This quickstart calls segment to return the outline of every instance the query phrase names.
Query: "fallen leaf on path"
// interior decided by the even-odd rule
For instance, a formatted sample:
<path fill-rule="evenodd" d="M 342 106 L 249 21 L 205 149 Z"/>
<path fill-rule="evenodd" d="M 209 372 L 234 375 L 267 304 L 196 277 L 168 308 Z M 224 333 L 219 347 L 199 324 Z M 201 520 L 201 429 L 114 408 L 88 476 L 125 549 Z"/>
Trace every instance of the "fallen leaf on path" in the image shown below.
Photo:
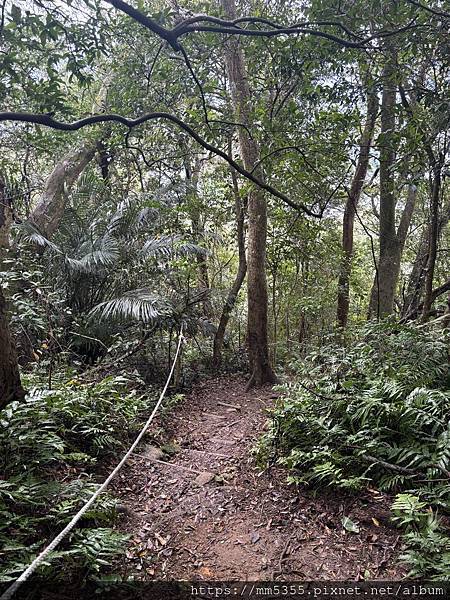
<path fill-rule="evenodd" d="M 255 531 L 250 534 L 250 540 L 252 544 L 253 544 L 257 543 L 260 539 L 260 534 L 257 532 Z"/>
<path fill-rule="evenodd" d="M 359 533 L 360 531 L 359 526 L 348 517 L 347 518 L 346 516 L 342 518 L 342 524 L 345 530 L 352 533 Z"/>
<path fill-rule="evenodd" d="M 194 483 L 201 486 L 205 485 L 209 483 L 214 479 L 215 479 L 215 475 L 212 473 L 208 472 L 204 472 L 199 474 L 194 481 Z"/>
<path fill-rule="evenodd" d="M 166 538 L 162 537 L 159 533 L 155 532 L 155 537 L 162 546 L 166 545 L 170 538 L 170 536 L 169 536 Z"/>

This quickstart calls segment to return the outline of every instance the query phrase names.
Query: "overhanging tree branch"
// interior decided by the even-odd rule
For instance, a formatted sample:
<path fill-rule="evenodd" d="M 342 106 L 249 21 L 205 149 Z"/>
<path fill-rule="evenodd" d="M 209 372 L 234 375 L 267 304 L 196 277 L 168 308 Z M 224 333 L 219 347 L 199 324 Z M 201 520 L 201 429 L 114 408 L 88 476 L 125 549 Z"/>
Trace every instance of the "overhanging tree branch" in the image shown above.
<path fill-rule="evenodd" d="M 348 48 L 364 48 L 373 40 L 387 37 L 401 33 L 415 27 L 416 17 L 404 27 L 389 31 L 382 30 L 364 38 L 358 34 L 351 31 L 341 23 L 333 21 L 319 21 L 298 23 L 288 26 L 279 24 L 268 19 L 248 16 L 233 20 L 228 20 L 206 15 L 196 15 L 179 23 L 172 29 L 165 28 L 149 17 L 122 0 L 104 0 L 109 4 L 127 15 L 163 39 L 176 51 L 181 51 L 179 38 L 190 33 L 199 32 L 204 32 L 254 37 L 273 37 L 281 35 L 292 35 L 307 34 L 326 39 Z M 314 27 L 332 26 L 342 29 L 351 39 L 346 39 Z M 244 25 L 264 25 L 267 29 L 254 29 L 240 26 Z"/>
<path fill-rule="evenodd" d="M 436 16 L 447 18 L 450 18 L 450 12 L 443 11 L 439 10 L 417 1 L 418 0 L 407 0 L 408 3 L 424 10 Z"/>
<path fill-rule="evenodd" d="M 300 23 L 289 26 L 285 26 L 261 17 L 243 17 L 233 20 L 228 20 L 206 15 L 197 15 L 184 20 L 171 29 L 167 29 L 148 16 L 122 0 L 104 0 L 109 4 L 129 16 L 165 41 L 177 52 L 181 52 L 190 71 L 202 95 L 202 103 L 208 125 L 207 108 L 202 88 L 193 70 L 188 57 L 179 41 L 180 36 L 195 32 L 212 32 L 221 34 L 263 37 L 271 37 L 281 35 L 292 35 L 307 34 L 327 39 L 347 48 L 363 48 L 373 40 L 398 34 L 415 27 L 415 18 L 404 27 L 391 31 L 380 31 L 364 39 L 358 34 L 351 31 L 341 23 L 334 21 L 321 21 Z M 177 117 L 168 113 L 160 112 L 149 113 L 134 119 L 115 114 L 93 115 L 70 123 L 66 123 L 55 120 L 51 114 L 42 114 L 15 112 L 2 112 L 0 116 L 0 121 L 17 121 L 38 124 L 62 131 L 75 131 L 89 125 L 104 122 L 117 122 L 131 129 L 148 121 L 158 119 L 165 119 L 175 124 L 193 138 L 202 147 L 223 159 L 240 174 L 255 184 L 283 201 L 291 207 L 315 218 L 322 218 L 324 207 L 317 213 L 302 203 L 294 202 L 286 195 L 270 185 L 262 181 L 235 161 L 223 151 L 207 142 L 191 127 Z M 354 40 L 343 38 L 315 27 L 336 26 Z M 268 29 L 247 28 L 251 25 L 265 25 Z"/>
<path fill-rule="evenodd" d="M 176 116 L 166 112 L 156 112 L 148 113 L 135 119 L 131 119 L 117 114 L 102 114 L 89 116 L 79 120 L 67 123 L 56 120 L 49 114 L 14 112 L 1 112 L 0 121 L 26 122 L 43 126 L 62 131 L 76 131 L 87 126 L 105 122 L 116 122 L 126 126 L 131 129 L 152 120 L 163 120 L 170 121 L 184 131 L 206 150 L 223 159 L 242 176 L 274 196 L 282 200 L 292 208 L 315 218 L 322 218 L 323 210 L 315 212 L 302 203 L 295 202 L 285 194 L 261 180 L 230 157 L 227 153 L 203 139 L 192 127 Z"/>

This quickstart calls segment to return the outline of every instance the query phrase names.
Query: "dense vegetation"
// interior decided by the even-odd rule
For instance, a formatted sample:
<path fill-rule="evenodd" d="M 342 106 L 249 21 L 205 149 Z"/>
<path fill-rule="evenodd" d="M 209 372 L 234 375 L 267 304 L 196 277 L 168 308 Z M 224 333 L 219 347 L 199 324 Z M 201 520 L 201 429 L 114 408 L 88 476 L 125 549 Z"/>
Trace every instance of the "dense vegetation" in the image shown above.
<path fill-rule="evenodd" d="M 3 556 L 0 580 L 4 582 L 14 580 L 26 567 L 40 546 L 39 541 L 53 535 L 71 519 L 83 500 L 87 499 L 95 489 L 95 467 L 102 458 L 124 448 L 130 423 L 137 425 L 136 418 L 149 406 L 139 395 L 126 392 L 127 381 L 122 378 L 108 378 L 98 384 L 80 385 L 75 381 L 61 382 L 55 391 L 30 387 L 25 403 L 13 402 L 2 412 L 2 431 L 0 439 L 3 478 L 0 487 L 0 511 L 3 519 L 0 535 Z M 54 556 L 51 564 L 47 563 L 41 571 L 42 575 L 61 582 L 67 581 L 71 576 L 71 571 L 83 569 L 87 575 L 95 574 L 103 567 L 110 564 L 112 558 L 123 551 L 126 538 L 112 529 L 117 517 L 117 503 L 112 496 L 103 495 L 92 510 L 84 515 L 83 526 L 76 530 Z"/>
<path fill-rule="evenodd" d="M 414 326 L 399 326 L 388 323 L 366 325 L 355 344 L 348 348 L 327 344 L 292 366 L 295 376 L 294 381 L 283 388 L 283 398 L 271 413 L 272 425 L 261 441 L 260 457 L 270 461 L 276 459 L 292 471 L 291 480 L 316 486 L 329 485 L 353 491 L 375 484 L 379 490 L 397 493 L 392 507 L 394 521 L 407 528 L 407 550 L 402 557 L 412 566 L 411 575 L 441 579 L 449 577 L 450 538 L 441 527 L 441 513 L 448 514 L 450 485 L 449 481 L 450 433 L 448 418 L 449 398 L 448 336 L 429 332 Z"/>
<path fill-rule="evenodd" d="M 369 484 L 393 496 L 392 519 L 405 533 L 404 555 L 413 576 L 450 579 L 450 545 L 448 533 L 450 452 L 449 405 L 449 280 L 450 6 L 447 0 L 303 0 L 144 1 L 131 5 L 119 0 L 8 0 L 2 4 L 0 24 L 1 157 L 0 162 L 0 582 L 12 581 L 96 486 L 101 473 L 138 432 L 173 361 L 180 326 L 186 339 L 175 369 L 172 392 L 219 371 L 243 371 L 250 387 L 284 381 L 282 396 L 270 414 L 270 427 L 257 446 L 261 464 L 277 460 L 300 486 L 337 486 L 354 495 Z M 115 529 L 115 498 L 105 495 L 42 571 L 49 577 L 101 578 L 127 542 Z"/>

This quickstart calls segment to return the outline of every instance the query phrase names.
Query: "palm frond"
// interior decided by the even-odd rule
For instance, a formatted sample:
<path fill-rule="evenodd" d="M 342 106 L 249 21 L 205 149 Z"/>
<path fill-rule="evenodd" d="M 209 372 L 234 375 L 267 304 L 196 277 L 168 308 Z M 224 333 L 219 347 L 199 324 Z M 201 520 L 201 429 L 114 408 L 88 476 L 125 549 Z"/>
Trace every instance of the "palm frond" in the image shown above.
<path fill-rule="evenodd" d="M 58 246 L 58 245 L 52 242 L 37 229 L 32 223 L 26 221 L 16 226 L 19 232 L 19 238 L 24 241 L 41 247 L 48 248 L 57 253 L 62 254 L 62 250 Z"/>
<path fill-rule="evenodd" d="M 89 240 L 84 241 L 79 248 L 77 253 L 78 257 L 65 256 L 65 260 L 68 267 L 74 271 L 89 273 L 95 272 L 99 268 L 109 267 L 117 261 L 120 255 L 118 241 L 110 235 L 105 235 L 101 238 L 93 241 Z"/>
<path fill-rule="evenodd" d="M 140 253 L 143 258 L 151 257 L 165 257 L 167 258 L 175 254 L 175 245 L 180 238 L 178 235 L 164 235 L 159 237 L 150 239 L 145 242 Z"/>
<path fill-rule="evenodd" d="M 129 319 L 146 323 L 168 316 L 174 311 L 167 301 L 147 288 L 141 288 L 126 292 L 120 297 L 100 303 L 91 310 L 90 316 L 105 319 L 118 320 L 123 319 L 127 320 Z"/>
<path fill-rule="evenodd" d="M 200 246 L 190 241 L 183 241 L 180 235 L 165 235 L 147 240 L 141 250 L 141 256 L 145 258 L 152 257 L 163 257 L 168 258 L 174 256 L 191 256 L 189 255 L 203 256 L 207 256 L 207 250 Z"/>
<path fill-rule="evenodd" d="M 144 207 L 139 210 L 135 218 L 134 227 L 134 231 L 137 231 L 149 226 L 149 225 L 153 225 L 160 212 L 159 210 L 153 207 Z"/>
<path fill-rule="evenodd" d="M 146 206 L 148 202 L 145 196 L 141 194 L 131 195 L 121 201 L 107 223 L 107 231 L 117 236 L 123 236 L 127 237 L 147 228 L 153 229 L 160 211 L 156 207 Z"/>

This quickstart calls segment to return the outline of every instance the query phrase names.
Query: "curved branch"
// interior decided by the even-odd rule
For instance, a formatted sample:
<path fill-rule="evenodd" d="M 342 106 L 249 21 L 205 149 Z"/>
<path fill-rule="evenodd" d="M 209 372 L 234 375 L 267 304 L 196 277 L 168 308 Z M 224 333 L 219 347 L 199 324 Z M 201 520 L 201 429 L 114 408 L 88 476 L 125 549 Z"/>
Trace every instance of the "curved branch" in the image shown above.
<path fill-rule="evenodd" d="M 169 30 L 161 26 L 155 21 L 122 0 L 106 0 L 106 2 L 123 12 L 170 44 L 174 50 L 178 52 L 180 49 L 176 36 Z"/>
<path fill-rule="evenodd" d="M 450 12 L 443 11 L 435 9 L 415 0 L 407 0 L 408 3 L 413 5 L 426 11 L 436 16 L 447 18 L 450 18 Z"/>
<path fill-rule="evenodd" d="M 231 35 L 239 35 L 251 37 L 273 37 L 281 35 L 293 35 L 306 34 L 329 40 L 347 48 L 366 48 L 370 42 L 377 39 L 392 37 L 416 27 L 415 23 L 417 16 L 405 26 L 395 30 L 381 31 L 362 39 L 355 33 L 350 34 L 355 38 L 359 38 L 360 41 L 351 41 L 333 34 L 320 30 L 311 28 L 316 24 L 314 23 L 307 24 L 310 26 L 299 26 L 297 25 L 285 27 L 273 24 L 274 29 L 267 30 L 251 29 L 245 29 L 233 26 L 207 26 L 197 25 L 182 27 L 169 31 L 177 38 L 192 32 L 200 32 L 215 33 Z M 248 21 L 252 22 L 255 20 L 249 17 Z"/>
<path fill-rule="evenodd" d="M 292 35 L 307 34 L 327 39 L 347 48 L 363 48 L 373 40 L 392 36 L 408 30 L 415 26 L 416 18 L 402 28 L 390 31 L 380 31 L 363 39 L 356 33 L 352 32 L 342 24 L 332 21 L 306 22 L 289 26 L 281 25 L 264 18 L 254 17 L 244 17 L 231 21 L 207 15 L 198 15 L 184 20 L 172 29 L 165 28 L 149 17 L 122 0 L 104 0 L 109 4 L 132 18 L 170 44 L 173 49 L 178 52 L 182 50 L 178 41 L 180 37 L 190 33 L 203 32 L 258 37 L 272 37 L 282 35 Z M 352 41 L 324 31 L 312 28 L 316 26 L 331 26 L 342 28 L 349 36 L 357 39 L 359 41 Z M 241 23 L 250 24 L 261 24 L 265 25 L 271 29 L 251 29 L 239 27 Z"/>
<path fill-rule="evenodd" d="M 174 31 L 181 30 L 201 22 L 206 22 L 215 24 L 224 27 L 233 27 L 238 28 L 240 24 L 261 24 L 277 30 L 288 30 L 292 32 L 303 27 L 320 26 L 334 26 L 342 30 L 351 37 L 362 40 L 362 36 L 352 31 L 343 24 L 337 21 L 326 20 L 310 22 L 308 21 L 294 24 L 287 27 L 273 22 L 266 18 L 260 17 L 241 17 L 231 21 L 203 14 L 199 14 L 185 20 L 174 28 Z"/>
<path fill-rule="evenodd" d="M 251 172 L 247 170 L 229 156 L 226 152 L 204 140 L 194 129 L 179 118 L 169 113 L 161 112 L 148 113 L 135 119 L 131 119 L 117 114 L 104 114 L 94 115 L 69 123 L 55 120 L 51 114 L 12 112 L 1 112 L 0 121 L 26 122 L 45 126 L 62 131 L 76 131 L 84 127 L 105 122 L 116 122 L 126 126 L 130 129 L 152 120 L 162 119 L 172 122 L 194 139 L 200 146 L 224 160 L 241 175 L 256 185 L 283 201 L 295 210 L 299 210 L 312 217 L 321 218 L 324 211 L 317 213 L 312 210 L 302 203 L 296 203 L 283 193 L 269 184 L 261 181 Z"/>

